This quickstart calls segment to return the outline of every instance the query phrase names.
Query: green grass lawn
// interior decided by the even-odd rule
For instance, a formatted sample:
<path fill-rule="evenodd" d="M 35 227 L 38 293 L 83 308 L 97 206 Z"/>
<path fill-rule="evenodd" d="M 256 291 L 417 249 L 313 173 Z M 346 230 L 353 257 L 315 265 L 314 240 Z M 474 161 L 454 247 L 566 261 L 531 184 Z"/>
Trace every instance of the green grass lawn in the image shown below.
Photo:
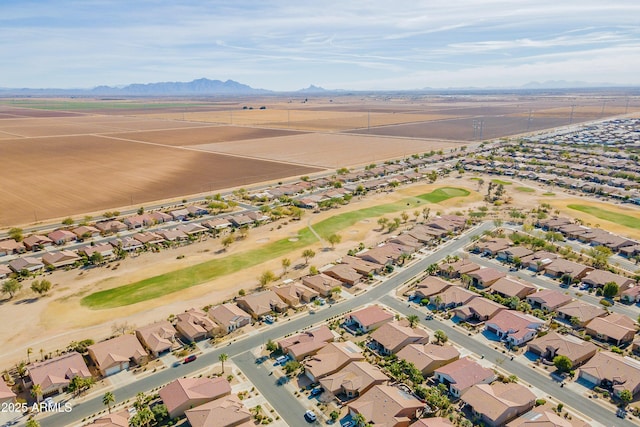
<path fill-rule="evenodd" d="M 598 207 L 575 204 L 571 204 L 567 206 L 572 209 L 592 215 L 598 218 L 631 228 L 640 229 L 640 218 L 624 214 L 622 214 L 606 210 Z"/>
<path fill-rule="evenodd" d="M 527 187 L 515 187 L 515 190 L 522 192 L 529 193 L 534 193 L 535 191 L 534 189 Z"/>
<path fill-rule="evenodd" d="M 555 193 L 551 192 L 546 192 L 541 195 L 545 196 L 555 196 Z"/>
<path fill-rule="evenodd" d="M 491 180 L 494 184 L 511 185 L 512 185 L 512 182 L 502 180 L 498 179 L 493 179 Z"/>
<path fill-rule="evenodd" d="M 215 259 L 192 266 L 122 286 L 90 294 L 81 300 L 82 305 L 95 309 L 105 309 L 119 307 L 153 299 L 197 285 L 259 264 L 305 247 L 318 241 L 308 227 L 299 231 L 297 241 L 282 239 L 259 248 L 227 256 L 221 259 Z M 346 228 L 361 220 L 409 209 L 414 209 L 425 203 L 437 203 L 455 197 L 465 197 L 470 194 L 467 190 L 456 188 L 445 187 L 437 189 L 430 193 L 404 199 L 396 202 L 339 214 L 313 225 L 314 230 L 321 236 L 325 238 Z"/>

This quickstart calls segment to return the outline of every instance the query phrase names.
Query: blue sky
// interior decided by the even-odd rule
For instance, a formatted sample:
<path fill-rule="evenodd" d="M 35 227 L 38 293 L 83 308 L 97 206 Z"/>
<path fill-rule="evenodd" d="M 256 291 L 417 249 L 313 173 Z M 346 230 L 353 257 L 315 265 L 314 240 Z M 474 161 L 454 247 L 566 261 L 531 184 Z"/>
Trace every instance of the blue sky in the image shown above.
<path fill-rule="evenodd" d="M 330 89 L 379 90 L 456 87 L 514 87 L 533 81 L 563 80 L 640 85 L 640 1 L 581 0 L 498 1 L 492 0 L 278 1 L 264 0 L 250 1 L 58 0 L 54 1 L 2 0 L 0 4 L 0 87 L 75 88 L 166 81 L 188 81 L 203 77 L 222 80 L 231 79 L 259 88 L 278 90 L 295 90 L 314 84 Z"/>

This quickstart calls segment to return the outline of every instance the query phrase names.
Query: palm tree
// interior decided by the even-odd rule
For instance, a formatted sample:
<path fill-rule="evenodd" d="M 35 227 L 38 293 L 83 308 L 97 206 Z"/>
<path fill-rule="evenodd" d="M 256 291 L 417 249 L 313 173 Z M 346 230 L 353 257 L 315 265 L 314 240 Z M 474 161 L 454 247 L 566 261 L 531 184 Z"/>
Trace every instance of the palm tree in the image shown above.
<path fill-rule="evenodd" d="M 419 321 L 419 316 L 414 314 L 407 316 L 406 318 L 409 323 L 410 328 L 414 328 L 417 324 Z"/>
<path fill-rule="evenodd" d="M 28 364 L 32 363 L 30 361 L 30 356 L 33 352 L 33 350 L 30 346 L 27 350 L 28 362 Z"/>
<path fill-rule="evenodd" d="M 26 427 L 40 427 L 40 423 L 32 417 L 28 419 L 26 423 Z"/>
<path fill-rule="evenodd" d="M 355 425 L 359 427 L 363 427 L 366 426 L 366 420 L 364 416 L 361 414 L 359 413 L 352 416 L 352 420 L 355 424 Z"/>
<path fill-rule="evenodd" d="M 39 403 L 42 396 L 42 388 L 40 384 L 34 384 L 32 387 L 31 391 L 31 395 L 35 398 L 37 399 L 35 400 Z"/>
<path fill-rule="evenodd" d="M 104 394 L 102 401 L 104 405 L 108 407 L 108 412 L 111 413 L 111 404 L 115 403 L 115 398 L 113 393 L 109 391 Z"/>
<path fill-rule="evenodd" d="M 218 358 L 218 359 L 222 364 L 222 373 L 224 373 L 224 363 L 228 358 L 228 354 L 224 353 L 221 353 Z"/>

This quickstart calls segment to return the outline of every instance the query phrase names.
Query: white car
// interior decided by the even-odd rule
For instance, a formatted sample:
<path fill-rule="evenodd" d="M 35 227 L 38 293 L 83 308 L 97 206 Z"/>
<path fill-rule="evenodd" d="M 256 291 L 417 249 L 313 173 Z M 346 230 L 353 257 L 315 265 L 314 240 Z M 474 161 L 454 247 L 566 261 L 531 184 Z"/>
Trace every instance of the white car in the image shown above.
<path fill-rule="evenodd" d="M 309 422 L 313 422 L 317 420 L 317 416 L 316 415 L 313 411 L 309 410 L 307 410 L 304 415 L 304 418 Z"/>

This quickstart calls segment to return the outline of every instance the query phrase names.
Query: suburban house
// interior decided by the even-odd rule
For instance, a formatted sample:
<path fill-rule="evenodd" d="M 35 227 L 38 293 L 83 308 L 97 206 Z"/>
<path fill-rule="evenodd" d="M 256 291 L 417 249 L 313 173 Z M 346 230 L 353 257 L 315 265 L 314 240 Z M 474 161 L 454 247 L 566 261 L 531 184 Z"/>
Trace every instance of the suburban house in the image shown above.
<path fill-rule="evenodd" d="M 302 277 L 302 284 L 314 290 L 324 297 L 329 297 L 333 289 L 341 286 L 341 281 L 333 278 L 322 273 L 314 275 L 306 276 Z"/>
<path fill-rule="evenodd" d="M 148 354 L 134 335 L 127 334 L 88 346 L 88 351 L 90 357 L 103 376 L 108 376 L 128 369 L 131 362 L 139 365 L 146 362 Z"/>
<path fill-rule="evenodd" d="M 285 312 L 288 307 L 273 290 L 269 290 L 263 291 L 247 295 L 236 300 L 237 305 L 242 309 L 248 313 L 255 319 L 257 319 L 274 311 L 277 312 Z"/>
<path fill-rule="evenodd" d="M 382 325 L 373 332 L 370 337 L 371 343 L 381 354 L 386 355 L 395 354 L 409 344 L 428 344 L 429 340 L 429 335 L 427 331 L 418 327 L 410 328 L 405 320 L 404 324 L 397 322 L 389 322 Z"/>
<path fill-rule="evenodd" d="M 438 382 L 446 385 L 450 393 L 455 397 L 460 397 L 475 384 L 488 384 L 495 380 L 496 376 L 493 370 L 483 367 L 469 358 L 465 358 L 459 359 L 439 368 L 434 371 L 434 377 Z"/>
<path fill-rule="evenodd" d="M 241 400 L 235 395 L 228 395 L 184 411 L 190 427 L 254 427 L 255 423 L 252 420 L 252 414 L 243 404 Z"/>
<path fill-rule="evenodd" d="M 494 238 L 484 241 L 481 240 L 476 242 L 474 246 L 474 251 L 481 254 L 489 256 L 496 256 L 500 252 L 510 248 L 513 244 L 510 239 L 502 238 Z"/>
<path fill-rule="evenodd" d="M 291 282 L 271 289 L 283 300 L 283 301 L 291 307 L 297 307 L 304 303 L 308 303 L 319 297 L 320 293 L 298 282 Z"/>
<path fill-rule="evenodd" d="M 350 415 L 359 414 L 374 425 L 393 427 L 408 427 L 412 421 L 418 418 L 424 408 L 424 403 L 399 388 L 386 385 L 376 385 L 362 395 L 355 401 L 348 405 Z"/>
<path fill-rule="evenodd" d="M 135 215 L 125 218 L 123 222 L 126 224 L 129 229 L 133 229 L 151 226 L 155 224 L 154 219 L 150 215 L 146 214 L 140 215 Z"/>
<path fill-rule="evenodd" d="M 366 333 L 378 328 L 384 324 L 393 320 L 394 316 L 393 314 L 376 305 L 372 305 L 365 308 L 352 312 L 345 317 L 346 323 L 353 325 L 358 329 Z"/>
<path fill-rule="evenodd" d="M 533 308 L 537 308 L 551 312 L 556 310 L 560 307 L 572 301 L 572 297 L 556 290 L 544 289 L 527 296 L 526 300 Z"/>
<path fill-rule="evenodd" d="M 382 269 L 383 265 L 366 261 L 360 258 L 348 255 L 341 258 L 340 261 L 341 263 L 349 266 L 355 270 L 360 274 L 366 276 L 379 273 Z"/>
<path fill-rule="evenodd" d="M 159 391 L 160 397 L 167 408 L 170 418 L 175 418 L 184 415 L 185 411 L 214 400 L 231 394 L 231 387 L 229 383 L 226 379 L 221 377 L 213 378 L 202 377 L 200 378 L 180 378 L 169 383 Z"/>
<path fill-rule="evenodd" d="M 618 296 L 623 291 L 628 289 L 635 284 L 635 280 L 630 278 L 602 270 L 594 270 L 589 272 L 586 276 L 582 278 L 582 283 L 594 288 L 603 288 L 605 284 L 612 282 L 617 284 L 619 288 Z"/>
<path fill-rule="evenodd" d="M 560 278 L 564 276 L 568 276 L 573 280 L 580 280 L 588 273 L 594 269 L 585 265 L 566 260 L 561 258 L 557 258 L 544 267 L 545 275 L 555 278 Z"/>
<path fill-rule="evenodd" d="M 492 318 L 501 311 L 506 309 L 506 307 L 498 303 L 483 297 L 472 298 L 467 304 L 453 309 L 454 316 L 463 321 L 482 322 L 486 321 Z"/>
<path fill-rule="evenodd" d="M 209 210 L 206 208 L 201 206 L 191 205 L 190 205 L 186 207 L 186 209 L 191 217 L 192 216 L 196 217 L 205 215 L 209 214 Z"/>
<path fill-rule="evenodd" d="M 111 239 L 109 242 L 110 245 L 121 250 L 128 252 L 132 252 L 142 248 L 145 246 L 141 242 L 129 236 L 125 236 L 121 238 Z"/>
<path fill-rule="evenodd" d="M 479 295 L 471 291 L 460 286 L 452 286 L 440 293 L 432 296 L 429 298 L 430 304 L 434 306 L 437 309 L 446 309 L 455 307 L 466 304 Z"/>
<path fill-rule="evenodd" d="M 299 334 L 284 338 L 277 342 L 278 346 L 284 354 L 288 354 L 292 359 L 300 361 L 305 357 L 314 354 L 328 343 L 334 341 L 336 334 L 325 325 L 307 330 Z"/>
<path fill-rule="evenodd" d="M 525 299 L 529 295 L 537 291 L 537 289 L 534 285 L 509 278 L 504 277 L 499 279 L 491 285 L 490 292 L 498 294 L 506 298 L 515 297 L 521 299 Z"/>
<path fill-rule="evenodd" d="M 537 338 L 528 343 L 527 350 L 528 351 L 550 362 L 558 355 L 566 356 L 572 361 L 572 368 L 580 366 L 596 354 L 598 349 L 596 345 L 590 342 L 585 341 L 572 335 L 562 335 L 555 332 L 550 332 L 547 334 Z"/>
<path fill-rule="evenodd" d="M 95 253 L 100 254 L 104 259 L 108 259 L 114 257 L 113 246 L 106 244 L 97 244 L 92 246 L 90 245 L 82 247 L 78 249 L 78 254 L 85 255 L 88 259 Z"/>
<path fill-rule="evenodd" d="M 4 403 L 16 402 L 15 401 L 16 395 L 12 390 L 4 381 L 5 380 L 0 380 L 0 405 Z"/>
<path fill-rule="evenodd" d="M 393 243 L 387 243 L 358 254 L 357 257 L 369 262 L 371 262 L 382 265 L 387 265 L 396 264 L 403 256 L 407 256 L 414 252 L 413 248 Z"/>
<path fill-rule="evenodd" d="M 40 258 L 25 256 L 26 257 L 17 258 L 13 260 L 8 263 L 10 269 L 17 273 L 19 273 L 25 270 L 29 272 L 34 272 L 42 270 L 44 267 L 44 265 Z"/>
<path fill-rule="evenodd" d="M 521 258 L 522 265 L 531 270 L 538 272 L 544 270 L 546 266 L 550 264 L 555 260 L 559 258 L 559 255 L 555 253 L 542 250 L 535 252 L 531 255 Z"/>
<path fill-rule="evenodd" d="M 155 357 L 157 357 L 161 354 L 171 350 L 176 341 L 176 336 L 177 332 L 170 322 L 166 321 L 160 321 L 135 330 L 136 336 L 146 349 Z"/>
<path fill-rule="evenodd" d="M 43 396 L 55 393 L 62 393 L 64 389 L 68 386 L 71 380 L 76 376 L 83 378 L 89 378 L 92 376 L 81 354 L 75 352 L 71 352 L 63 355 L 27 366 L 28 374 L 30 383 L 40 385 Z"/>
<path fill-rule="evenodd" d="M 477 288 L 486 288 L 490 286 L 498 280 L 505 277 L 506 273 L 500 271 L 490 267 L 482 268 L 469 273 L 468 275 L 471 279 L 470 286 Z"/>
<path fill-rule="evenodd" d="M 201 224 L 208 229 L 218 231 L 232 226 L 231 222 L 229 220 L 222 218 L 215 218 L 213 219 L 204 221 Z"/>
<path fill-rule="evenodd" d="M 621 293 L 621 294 L 620 298 L 622 302 L 635 303 L 640 301 L 640 287 L 639 285 L 635 285 L 630 287 Z"/>
<path fill-rule="evenodd" d="M 511 345 L 516 345 L 520 346 L 534 338 L 537 332 L 545 323 L 536 317 L 512 310 L 502 310 L 490 320 L 485 323 L 485 330 L 496 335 L 501 339 L 506 341 Z"/>
<path fill-rule="evenodd" d="M 460 260 L 451 262 L 447 262 L 443 263 L 438 266 L 438 274 L 451 279 L 458 278 L 463 274 L 468 275 L 472 272 L 480 269 L 479 265 L 468 260 L 460 259 Z"/>
<path fill-rule="evenodd" d="M 23 239 L 22 243 L 23 243 L 27 250 L 36 251 L 40 250 L 45 247 L 51 246 L 53 243 L 53 241 L 47 237 L 42 235 L 32 235 Z"/>
<path fill-rule="evenodd" d="M 177 209 L 168 212 L 168 213 L 172 218 L 175 221 L 182 221 L 186 220 L 190 213 L 185 207 Z"/>
<path fill-rule="evenodd" d="M 63 245 L 69 242 L 76 240 L 77 236 L 70 231 L 66 230 L 57 230 L 48 234 L 47 237 L 56 245 Z"/>
<path fill-rule="evenodd" d="M 633 341 L 637 332 L 636 322 L 623 314 L 613 313 L 607 316 L 595 318 L 586 325 L 586 333 L 596 339 L 609 342 L 619 346 L 624 343 L 628 343 Z"/>
<path fill-rule="evenodd" d="M 237 215 L 233 215 L 228 218 L 231 223 L 235 227 L 249 226 L 254 223 L 254 220 L 248 216 L 244 214 L 235 214 Z"/>
<path fill-rule="evenodd" d="M 450 363 L 459 359 L 460 354 L 452 345 L 422 344 L 409 344 L 397 353 L 398 359 L 413 363 L 415 367 L 421 371 L 423 375 L 430 375 L 436 370 Z"/>
<path fill-rule="evenodd" d="M 432 418 L 422 418 L 418 420 L 414 423 L 408 427 L 452 427 L 455 425 L 450 422 L 448 418 L 440 417 L 434 417 Z"/>
<path fill-rule="evenodd" d="M 163 243 L 165 241 L 163 237 L 155 233 L 151 232 L 145 232 L 141 233 L 137 233 L 132 236 L 134 239 L 138 241 L 144 245 L 150 245 Z"/>
<path fill-rule="evenodd" d="M 501 260 L 505 260 L 512 263 L 518 258 L 522 263 L 523 258 L 528 256 L 533 255 L 533 251 L 525 247 L 521 246 L 514 246 L 505 249 L 498 252 L 497 258 Z"/>
<path fill-rule="evenodd" d="M 251 315 L 243 310 L 235 304 L 227 303 L 213 307 L 208 310 L 208 315 L 215 323 L 221 327 L 225 334 L 235 331 L 235 330 L 251 323 Z"/>
<path fill-rule="evenodd" d="M 580 368 L 579 377 L 595 385 L 611 391 L 616 395 L 625 389 L 631 391 L 634 396 L 640 391 L 640 363 L 636 360 L 618 355 L 608 351 L 600 351 L 588 362 Z"/>
<path fill-rule="evenodd" d="M 605 316 L 607 315 L 607 311 L 602 308 L 579 300 L 575 300 L 556 309 L 557 314 L 556 318 L 562 319 L 569 323 L 575 327 L 582 327 L 595 318 Z"/>
<path fill-rule="evenodd" d="M 6 239 L 4 240 L 0 240 L 0 256 L 5 256 L 10 254 L 14 254 L 21 253 L 25 252 L 25 247 L 22 242 L 18 242 L 13 239 Z"/>
<path fill-rule="evenodd" d="M 88 426 L 101 427 L 129 427 L 129 421 L 130 415 L 129 411 L 125 408 L 123 410 L 104 415 L 95 419 L 92 423 L 86 425 Z"/>
<path fill-rule="evenodd" d="M 71 231 L 77 236 L 78 239 L 83 240 L 81 239 L 100 237 L 100 230 L 93 226 L 81 226 L 76 228 Z"/>
<path fill-rule="evenodd" d="M 364 355 L 359 347 L 351 341 L 335 342 L 327 344 L 314 355 L 304 361 L 305 375 L 313 382 L 317 382 L 321 379 L 336 372 L 352 362 L 365 360 Z"/>
<path fill-rule="evenodd" d="M 0 265 L 0 279 L 3 279 L 9 276 L 12 272 L 12 270 L 6 265 Z"/>
<path fill-rule="evenodd" d="M 42 255 L 42 261 L 47 267 L 54 268 L 59 268 L 72 265 L 79 261 L 80 257 L 74 252 L 69 250 L 63 250 L 55 252 L 48 252 Z"/>
<path fill-rule="evenodd" d="M 506 427 L 589 427 L 589 424 L 581 420 L 574 417 L 570 420 L 557 414 L 556 410 L 557 406 L 548 401 L 546 404 L 534 407 L 531 411 L 525 413 L 507 424 Z"/>
<path fill-rule="evenodd" d="M 445 290 L 454 285 L 455 284 L 434 276 L 427 276 L 417 284 L 415 290 L 413 293 L 413 298 L 419 300 L 427 299 Z"/>
<path fill-rule="evenodd" d="M 181 224 L 176 227 L 176 231 L 181 232 L 188 236 L 197 236 L 207 231 L 208 229 L 200 224 L 194 223 L 184 223 L 186 224 Z"/>
<path fill-rule="evenodd" d="M 350 363 L 336 373 L 326 376 L 320 380 L 320 384 L 325 391 L 331 393 L 334 397 L 342 393 L 348 400 L 357 397 L 368 391 L 373 386 L 387 383 L 389 379 L 379 368 L 365 361 L 357 361 Z"/>
<path fill-rule="evenodd" d="M 536 399 L 536 395 L 525 386 L 517 383 L 505 383 L 497 382 L 493 385 L 485 384 L 477 384 L 470 388 L 461 398 L 464 403 L 470 407 L 472 412 L 480 417 L 481 420 L 485 425 L 494 427 L 503 426 L 511 420 L 531 410 L 534 406 Z"/>
<path fill-rule="evenodd" d="M 95 227 L 103 234 L 118 233 L 124 231 L 128 229 L 127 225 L 120 221 L 116 220 L 111 220 L 109 221 L 104 221 L 96 223 Z"/>
<path fill-rule="evenodd" d="M 323 271 L 323 274 L 338 280 L 345 285 L 353 286 L 359 283 L 362 279 L 362 275 L 358 273 L 355 269 L 351 267 L 346 264 L 337 264 Z"/>
<path fill-rule="evenodd" d="M 183 241 L 188 239 L 188 235 L 182 231 L 177 229 L 166 229 L 157 231 L 157 234 L 161 236 L 164 240 L 168 242 L 172 242 Z"/>
<path fill-rule="evenodd" d="M 178 314 L 176 317 L 175 329 L 186 339 L 191 342 L 193 342 L 204 338 L 213 336 L 214 332 L 217 330 L 218 326 L 207 314 L 207 313 L 199 309 L 192 308 L 182 313 Z"/>

